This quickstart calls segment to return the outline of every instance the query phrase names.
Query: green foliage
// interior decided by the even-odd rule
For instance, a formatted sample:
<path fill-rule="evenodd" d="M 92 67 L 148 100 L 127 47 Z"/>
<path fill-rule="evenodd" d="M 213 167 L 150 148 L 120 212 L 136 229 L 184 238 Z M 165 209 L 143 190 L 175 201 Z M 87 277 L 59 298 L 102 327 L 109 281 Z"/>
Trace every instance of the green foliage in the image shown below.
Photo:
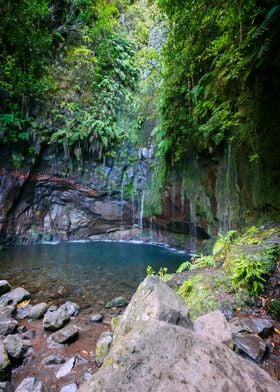
<path fill-rule="evenodd" d="M 146 268 L 146 272 L 147 276 L 157 275 L 156 274 L 156 273 L 153 268 L 152 266 L 148 265 Z"/>
<path fill-rule="evenodd" d="M 180 273 L 186 270 L 188 270 L 192 267 L 192 263 L 190 261 L 186 261 L 184 262 L 177 268 L 176 273 Z"/>
<path fill-rule="evenodd" d="M 191 269 L 208 268 L 216 267 L 217 266 L 217 262 L 216 261 L 213 257 L 214 256 L 202 256 L 200 257 L 195 259 L 195 260 L 190 269 Z"/>
<path fill-rule="evenodd" d="M 268 309 L 271 314 L 278 320 L 280 320 L 280 300 L 279 298 L 277 299 L 273 299 L 268 306 Z"/>
<path fill-rule="evenodd" d="M 72 0 L 66 1 L 32 0 L 16 1 L 1 5 L 0 28 L 0 47 L 1 51 L 0 76 L 0 96 L 3 97 L 0 107 L 1 142 L 7 144 L 14 143 L 29 147 L 35 138 L 50 144 L 57 143 L 63 145 L 66 157 L 72 156 L 81 162 L 83 152 L 90 153 L 100 159 L 103 154 L 113 154 L 112 147 L 121 142 L 128 136 L 127 128 L 119 120 L 121 114 L 130 111 L 131 95 L 138 78 L 138 71 L 134 63 L 134 45 L 127 37 L 119 22 L 119 4 L 114 0 Z M 30 148 L 24 151 L 30 153 Z"/>
<path fill-rule="evenodd" d="M 216 256 L 225 256 L 227 252 L 230 248 L 231 244 L 236 240 L 237 235 L 237 231 L 236 230 L 232 230 L 224 234 L 220 233 L 218 234 L 218 238 L 214 245 L 213 250 L 213 255 Z"/>
<path fill-rule="evenodd" d="M 195 318 L 201 315 L 209 312 L 218 308 L 218 304 L 216 299 L 211 290 L 203 274 L 191 275 L 179 288 L 178 293 L 186 302 L 188 306 L 190 313 L 191 317 Z"/>
<path fill-rule="evenodd" d="M 168 38 L 163 53 L 163 81 L 160 92 L 159 109 L 161 114 L 160 123 L 157 130 L 157 138 L 161 154 L 174 163 L 182 157 L 188 145 L 195 145 L 199 150 L 208 149 L 212 153 L 224 142 L 245 143 L 250 151 L 250 156 L 260 159 L 262 151 L 256 151 L 257 135 L 266 133 L 270 126 L 264 120 L 263 112 L 265 106 L 275 120 L 275 124 L 279 124 L 280 119 L 273 109 L 279 88 L 272 92 L 270 86 L 274 84 L 275 78 L 279 71 L 280 50 L 278 45 L 280 34 L 279 23 L 280 9 L 278 4 L 273 0 L 263 3 L 253 0 L 243 2 L 198 0 L 191 2 L 185 1 L 159 0 L 159 5 L 168 18 L 170 26 Z M 276 138 L 276 125 L 270 133 L 271 137 Z"/>
<path fill-rule="evenodd" d="M 251 254 L 247 255 L 241 254 L 231 259 L 227 262 L 226 267 L 229 271 L 231 276 L 232 282 L 238 287 L 240 287 L 248 291 L 248 293 L 258 295 L 263 291 L 267 276 L 272 272 L 275 265 L 275 255 L 274 251 L 267 250 L 259 254 Z"/>

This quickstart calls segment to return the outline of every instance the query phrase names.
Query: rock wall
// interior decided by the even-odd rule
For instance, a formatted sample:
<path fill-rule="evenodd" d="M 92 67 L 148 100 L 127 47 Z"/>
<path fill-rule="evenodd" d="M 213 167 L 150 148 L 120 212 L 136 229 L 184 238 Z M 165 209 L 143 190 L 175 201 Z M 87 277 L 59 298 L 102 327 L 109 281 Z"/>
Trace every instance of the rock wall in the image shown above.
<path fill-rule="evenodd" d="M 137 148 L 126 146 L 119 150 L 115 159 L 108 159 L 103 163 L 97 162 L 90 158 L 84 160 L 83 164 L 68 162 L 60 152 L 50 148 L 46 149 L 36 164 L 25 167 L 17 172 L 10 167 L 8 157 L 1 162 L 0 177 L 0 245 L 28 244 L 40 241 L 111 239 L 138 240 L 167 243 L 195 251 L 208 239 L 216 235 L 218 231 L 225 231 L 248 224 L 259 218 L 276 216 L 279 209 L 279 202 L 275 195 L 280 184 L 260 162 L 250 161 L 246 148 L 227 146 L 219 155 L 199 157 L 194 152 L 186 153 L 184 162 L 168 171 L 166 184 L 155 185 L 158 173 L 157 160 L 154 156 L 154 147 Z"/>

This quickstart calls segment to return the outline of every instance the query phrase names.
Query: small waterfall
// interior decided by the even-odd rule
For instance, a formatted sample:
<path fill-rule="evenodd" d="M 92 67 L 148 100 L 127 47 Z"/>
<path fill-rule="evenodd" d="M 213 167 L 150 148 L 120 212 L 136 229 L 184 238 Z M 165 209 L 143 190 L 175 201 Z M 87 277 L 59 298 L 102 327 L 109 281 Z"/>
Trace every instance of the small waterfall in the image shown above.
<path fill-rule="evenodd" d="M 195 252 L 197 248 L 197 226 L 196 207 L 196 202 L 195 198 L 192 198 L 190 201 L 190 214 L 189 233 L 190 237 L 189 241 L 190 249 L 192 252 Z"/>
<path fill-rule="evenodd" d="M 143 188 L 141 195 L 140 205 L 139 214 L 139 220 L 138 224 L 141 231 L 141 239 L 143 239 L 143 224 L 144 208 L 145 195 L 145 191 Z"/>
<path fill-rule="evenodd" d="M 124 201 L 124 176 L 122 176 L 121 187 L 121 197 L 120 214 L 120 239 L 124 239 L 123 238 L 122 232 L 124 228 L 123 221 L 123 217 Z"/>
<path fill-rule="evenodd" d="M 217 207 L 217 216 L 219 220 L 219 230 L 222 232 L 226 232 L 232 229 L 233 224 L 239 224 L 241 223 L 240 196 L 240 191 L 238 183 L 237 167 L 236 158 L 231 143 L 227 147 L 224 158 L 221 162 L 217 177 L 216 187 Z"/>

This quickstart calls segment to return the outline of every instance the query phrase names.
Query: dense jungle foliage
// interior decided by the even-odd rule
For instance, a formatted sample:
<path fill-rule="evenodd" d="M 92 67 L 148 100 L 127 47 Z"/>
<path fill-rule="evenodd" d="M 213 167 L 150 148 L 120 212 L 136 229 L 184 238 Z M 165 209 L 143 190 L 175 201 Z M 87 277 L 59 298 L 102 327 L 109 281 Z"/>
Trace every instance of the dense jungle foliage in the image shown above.
<path fill-rule="evenodd" d="M 279 109 L 280 23 L 280 6 L 278 1 L 255 0 L 213 1 L 199 0 L 195 1 L 160 0 L 161 11 L 167 14 L 169 21 L 169 35 L 163 51 L 163 83 L 160 96 L 160 107 L 161 119 L 157 132 L 161 154 L 166 154 L 172 162 L 179 160 L 189 143 L 201 150 L 208 150 L 212 154 L 219 145 L 226 141 L 246 144 L 250 151 L 252 161 L 259 159 L 259 155 L 269 154 L 268 164 L 279 155 Z M 273 149 L 274 155 L 270 154 Z"/>
<path fill-rule="evenodd" d="M 98 160 L 107 155 L 114 155 L 116 145 L 135 137 L 135 130 L 142 129 L 142 137 L 153 129 L 153 137 L 159 146 L 158 155 L 172 164 L 180 160 L 187 147 L 191 145 L 199 151 L 207 151 L 211 154 L 228 142 L 242 143 L 247 146 L 251 160 L 266 159 L 267 164 L 277 166 L 280 142 L 278 129 L 280 121 L 279 105 L 280 27 L 280 5 L 274 0 L 195 1 L 163 0 L 62 0 L 0 0 L 0 108 L 1 144 L 15 145 L 11 155 L 14 165 L 20 167 L 26 155 L 35 158 L 43 144 L 62 144 L 66 156 L 82 160 L 83 153 L 92 153 Z M 155 31 L 162 33 L 162 50 L 151 43 Z M 141 132 L 136 135 L 141 142 Z"/>

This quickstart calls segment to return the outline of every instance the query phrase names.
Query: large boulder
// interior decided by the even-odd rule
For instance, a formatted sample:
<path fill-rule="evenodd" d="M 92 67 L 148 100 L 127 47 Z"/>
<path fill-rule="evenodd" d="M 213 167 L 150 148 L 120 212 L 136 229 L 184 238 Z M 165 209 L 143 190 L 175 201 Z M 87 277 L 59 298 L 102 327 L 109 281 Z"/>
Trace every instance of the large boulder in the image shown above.
<path fill-rule="evenodd" d="M 121 318 L 119 323 L 114 332 L 114 337 L 116 338 L 129 332 L 139 321 L 152 319 L 164 321 L 186 328 L 190 328 L 192 327 L 185 302 L 180 297 L 175 294 L 173 290 L 169 287 L 156 276 L 148 276 L 140 285 L 135 293 Z"/>
<path fill-rule="evenodd" d="M 247 391 L 254 392 L 279 392 L 280 384 L 272 379 L 267 373 L 254 364 L 238 356 L 223 344 L 214 342 L 187 329 L 162 321 L 152 320 L 140 321 L 124 336 L 120 336 L 114 343 L 112 348 L 103 365 L 93 378 L 83 384 L 80 388 L 79 392 L 110 392 L 114 391 L 129 392 L 146 392 L 150 391 L 157 392 L 173 391 L 180 392 L 207 392 L 211 391 L 220 392 L 228 391 L 233 392 Z"/>
<path fill-rule="evenodd" d="M 0 340 L 0 382 L 2 382 L 7 381 L 11 379 L 11 365 L 8 356 L 8 354 L 3 343 Z"/>
<path fill-rule="evenodd" d="M 220 310 L 216 310 L 208 314 L 198 317 L 193 323 L 193 328 L 196 333 L 207 337 L 211 340 L 229 345 L 232 343 L 232 332 L 229 324 Z"/>
<path fill-rule="evenodd" d="M 5 305 L 10 305 L 8 304 L 16 305 L 24 300 L 29 299 L 31 295 L 30 294 L 27 290 L 21 287 L 13 289 L 0 297 L 0 303 L 2 303 Z"/>
<path fill-rule="evenodd" d="M 62 306 L 56 310 L 52 312 L 48 311 L 44 316 L 43 323 L 44 329 L 50 331 L 55 331 L 63 327 L 70 319 L 70 317 L 64 306 Z"/>

